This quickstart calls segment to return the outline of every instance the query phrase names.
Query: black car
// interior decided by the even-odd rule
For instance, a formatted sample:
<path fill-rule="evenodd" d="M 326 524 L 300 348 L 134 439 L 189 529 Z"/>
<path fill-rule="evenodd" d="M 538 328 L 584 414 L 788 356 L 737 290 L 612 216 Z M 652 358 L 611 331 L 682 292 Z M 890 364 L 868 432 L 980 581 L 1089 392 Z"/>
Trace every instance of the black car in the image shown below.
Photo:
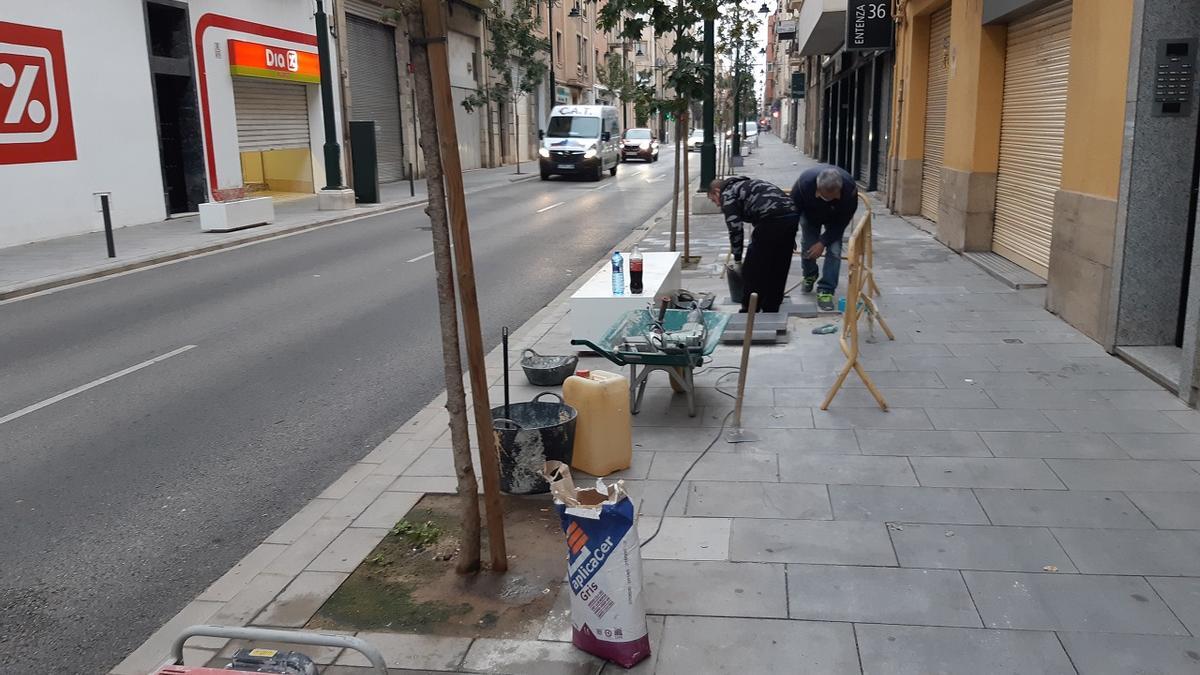
<path fill-rule="evenodd" d="M 655 139 L 651 130 L 647 128 L 633 128 L 626 131 L 622 139 L 621 150 L 622 161 L 634 158 L 650 162 L 658 161 L 659 155 L 659 141 Z"/>

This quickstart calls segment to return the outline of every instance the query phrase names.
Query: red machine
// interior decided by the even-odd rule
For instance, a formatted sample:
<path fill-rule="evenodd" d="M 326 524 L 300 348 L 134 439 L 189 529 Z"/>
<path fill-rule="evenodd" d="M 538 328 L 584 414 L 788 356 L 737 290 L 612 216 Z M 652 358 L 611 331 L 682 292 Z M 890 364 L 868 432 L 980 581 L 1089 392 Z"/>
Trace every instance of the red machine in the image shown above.
<path fill-rule="evenodd" d="M 280 675 L 318 675 L 317 667 L 310 657 L 298 652 L 250 647 L 238 650 L 225 668 L 183 665 L 183 648 L 188 639 L 199 636 L 352 649 L 364 655 L 378 674 L 387 675 L 388 671 L 383 657 L 371 644 L 352 636 L 247 627 L 232 627 L 199 625 L 188 628 L 177 637 L 173 645 L 171 658 L 156 669 L 151 675 L 219 675 L 265 673 Z"/>

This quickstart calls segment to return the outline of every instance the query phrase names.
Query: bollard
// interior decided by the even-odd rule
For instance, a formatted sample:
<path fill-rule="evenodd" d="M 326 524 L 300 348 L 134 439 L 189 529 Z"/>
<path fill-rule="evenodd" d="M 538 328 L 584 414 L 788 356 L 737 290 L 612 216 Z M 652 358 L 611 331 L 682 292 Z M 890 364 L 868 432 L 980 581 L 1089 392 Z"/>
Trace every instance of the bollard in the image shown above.
<path fill-rule="evenodd" d="M 116 256 L 109 200 L 109 195 L 103 193 L 100 197 L 103 218 L 108 258 L 115 258 Z"/>

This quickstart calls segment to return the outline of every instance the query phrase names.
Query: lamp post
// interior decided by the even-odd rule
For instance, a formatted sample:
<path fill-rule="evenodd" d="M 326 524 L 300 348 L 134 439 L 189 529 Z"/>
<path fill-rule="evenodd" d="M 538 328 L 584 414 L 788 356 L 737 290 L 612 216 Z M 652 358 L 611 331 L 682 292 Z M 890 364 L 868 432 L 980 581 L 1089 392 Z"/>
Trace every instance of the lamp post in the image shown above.
<path fill-rule="evenodd" d="M 548 23 L 547 32 L 549 40 L 550 54 L 549 60 L 550 62 L 548 82 L 549 84 L 549 108 L 553 108 L 556 102 L 556 95 L 557 91 L 556 82 L 556 59 L 555 28 L 553 22 L 553 7 L 556 0 L 547 0 L 547 11 Z"/>
<path fill-rule="evenodd" d="M 339 190 L 344 188 L 340 162 L 340 147 L 337 141 L 329 43 L 328 18 L 324 11 L 322 0 L 316 0 L 315 22 L 319 62 L 321 96 L 324 132 L 324 160 L 326 179 L 325 190 Z"/>
<path fill-rule="evenodd" d="M 701 147 L 699 192 L 706 192 L 709 184 L 716 176 L 716 146 L 714 141 L 715 109 L 714 93 L 715 87 L 715 73 L 714 42 L 715 22 L 713 18 L 706 16 L 703 26 L 703 85 L 704 89 L 703 108 L 703 120 L 704 134 Z"/>

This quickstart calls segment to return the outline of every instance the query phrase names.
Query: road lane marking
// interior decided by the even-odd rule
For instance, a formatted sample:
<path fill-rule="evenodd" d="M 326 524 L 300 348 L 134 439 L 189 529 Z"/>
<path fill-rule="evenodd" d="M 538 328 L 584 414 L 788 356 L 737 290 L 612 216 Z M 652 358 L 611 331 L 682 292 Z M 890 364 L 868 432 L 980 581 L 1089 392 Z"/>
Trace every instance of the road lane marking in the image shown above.
<path fill-rule="evenodd" d="M 180 348 L 109 375 L 98 379 L 32 405 L 0 418 L 0 425 L 4 424 L 93 388 L 140 370 L 193 349 L 197 345 L 187 345 Z"/>
<path fill-rule="evenodd" d="M 410 263 L 416 262 L 430 257 L 434 255 L 435 251 L 431 251 L 426 253 L 408 260 L 405 262 Z M 451 245 L 450 248 L 452 251 L 455 245 Z"/>
<path fill-rule="evenodd" d="M 593 191 L 603 189 L 613 184 L 609 182 L 606 182 L 599 186 L 590 189 L 593 190 Z"/>
<path fill-rule="evenodd" d="M 542 213 L 562 205 L 566 202 L 559 202 L 543 208 L 536 211 L 536 213 Z"/>

